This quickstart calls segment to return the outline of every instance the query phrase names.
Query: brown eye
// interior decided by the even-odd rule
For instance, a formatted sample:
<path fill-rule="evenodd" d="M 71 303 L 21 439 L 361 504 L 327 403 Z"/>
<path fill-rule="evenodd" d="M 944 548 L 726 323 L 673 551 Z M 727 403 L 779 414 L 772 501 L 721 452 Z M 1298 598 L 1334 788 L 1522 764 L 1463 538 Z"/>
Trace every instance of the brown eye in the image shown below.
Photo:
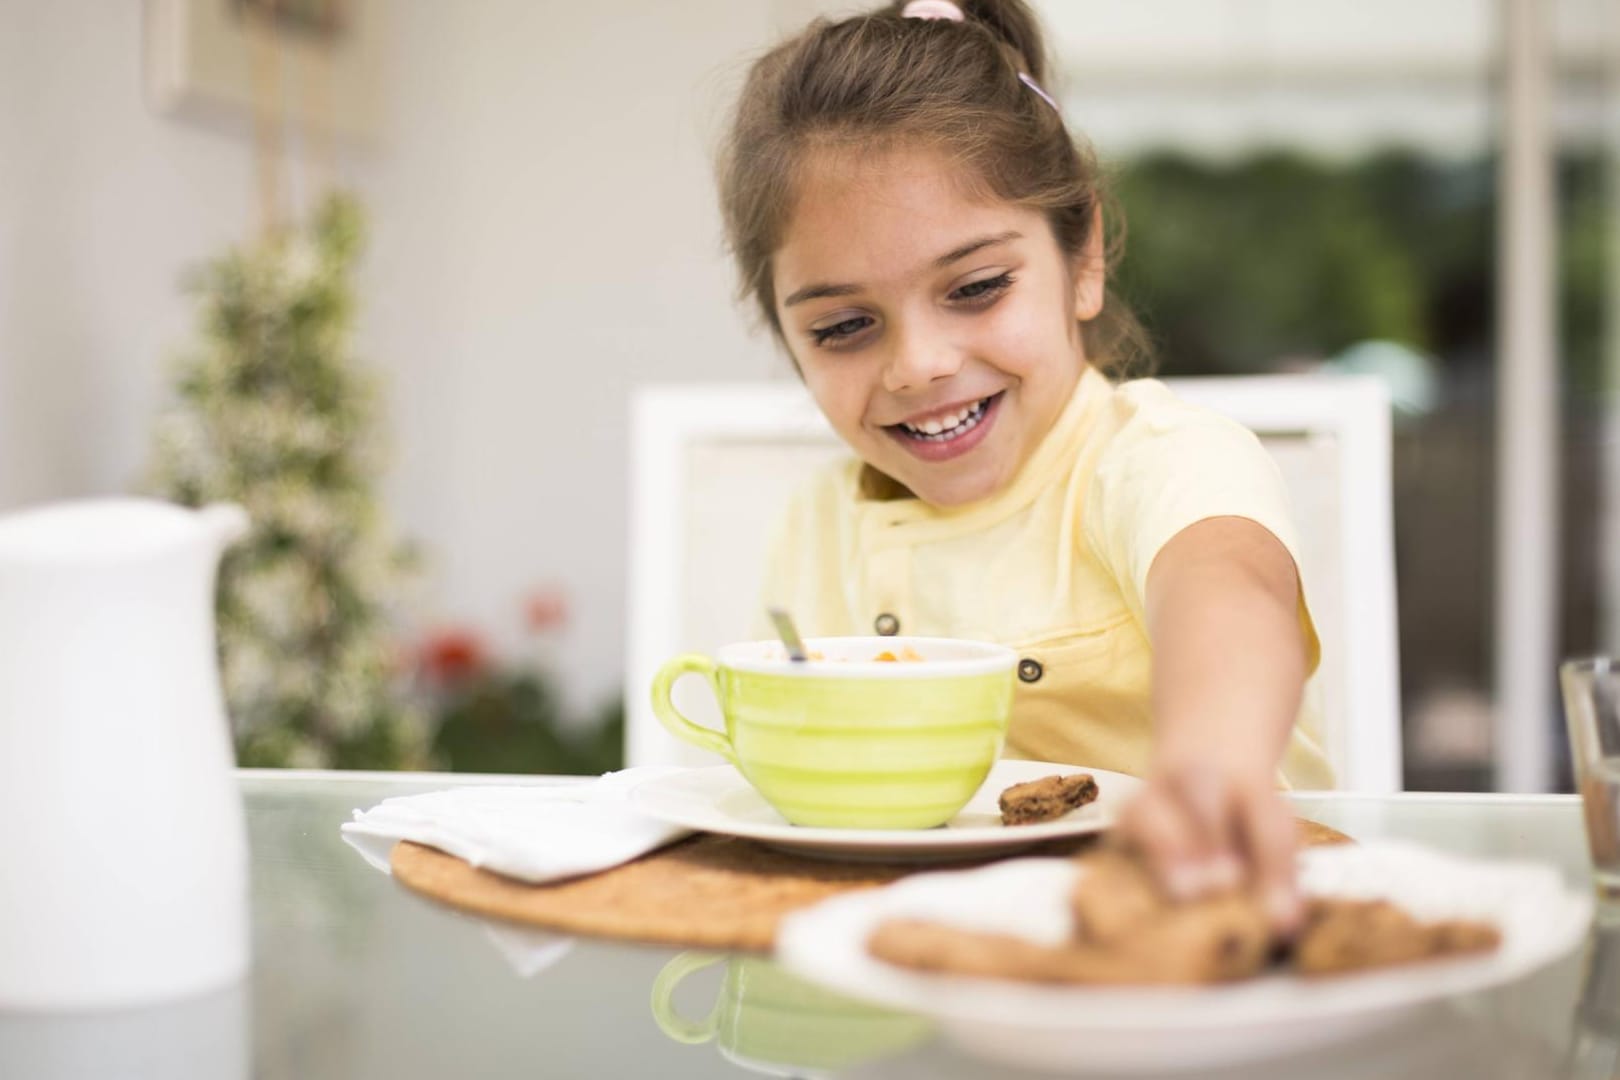
<path fill-rule="evenodd" d="M 811 331 L 816 346 L 822 346 L 849 337 L 866 328 L 873 321 L 867 316 L 856 316 L 841 321 L 829 327 L 815 329 Z"/>
<path fill-rule="evenodd" d="M 967 283 L 951 293 L 951 298 L 958 300 L 981 300 L 1000 294 L 1015 281 L 1010 271 L 995 277 Z"/>

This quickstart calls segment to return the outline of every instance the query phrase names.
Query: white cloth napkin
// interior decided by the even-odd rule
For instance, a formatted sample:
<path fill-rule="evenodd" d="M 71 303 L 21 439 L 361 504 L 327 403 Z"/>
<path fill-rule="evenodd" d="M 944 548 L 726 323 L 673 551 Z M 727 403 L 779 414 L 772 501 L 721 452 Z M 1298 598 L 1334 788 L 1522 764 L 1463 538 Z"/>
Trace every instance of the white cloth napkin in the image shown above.
<path fill-rule="evenodd" d="M 646 766 L 614 772 L 584 783 L 547 786 L 469 786 L 387 799 L 371 809 L 354 811 L 354 819 L 340 827 L 344 838 L 375 867 L 387 873 L 391 851 L 396 841 L 407 840 L 430 846 L 463 859 L 472 865 L 537 884 L 606 870 L 679 839 L 690 831 L 645 815 L 628 804 L 629 790 L 643 781 L 683 770 L 678 767 Z"/>

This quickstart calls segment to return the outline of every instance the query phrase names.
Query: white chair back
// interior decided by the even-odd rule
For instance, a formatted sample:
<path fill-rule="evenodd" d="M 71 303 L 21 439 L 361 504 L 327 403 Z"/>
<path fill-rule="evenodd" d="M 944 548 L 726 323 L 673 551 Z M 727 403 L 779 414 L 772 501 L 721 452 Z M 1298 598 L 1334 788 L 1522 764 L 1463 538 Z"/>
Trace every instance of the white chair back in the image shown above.
<path fill-rule="evenodd" d="M 668 736 L 651 712 L 647 689 L 660 663 L 679 652 L 708 652 L 747 635 L 760 622 L 756 610 L 769 531 L 793 493 L 816 468 L 848 453 L 796 381 L 748 384 L 655 386 L 639 388 L 633 403 L 630 532 L 629 650 L 626 682 L 627 754 L 630 764 L 710 762 L 712 758 Z M 1229 416 L 1255 431 L 1279 465 L 1294 506 L 1306 584 L 1325 650 L 1315 690 L 1322 695 L 1325 748 L 1343 789 L 1368 792 L 1400 791 L 1401 761 L 1388 395 L 1375 377 L 1288 375 L 1165 380 L 1179 397 Z M 677 686 L 676 703 L 694 719 L 719 726 L 718 712 L 698 679 Z"/>

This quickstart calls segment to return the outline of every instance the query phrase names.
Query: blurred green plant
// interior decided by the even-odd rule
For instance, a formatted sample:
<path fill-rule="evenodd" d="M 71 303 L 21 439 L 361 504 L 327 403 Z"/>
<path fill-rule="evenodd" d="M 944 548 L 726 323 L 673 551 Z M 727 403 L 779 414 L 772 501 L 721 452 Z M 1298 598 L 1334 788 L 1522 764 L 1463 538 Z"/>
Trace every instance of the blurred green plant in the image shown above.
<path fill-rule="evenodd" d="M 1119 190 L 1130 234 L 1118 286 L 1152 330 L 1164 360 L 1185 371 L 1224 373 L 1251 370 L 1256 359 L 1311 353 L 1370 337 L 1422 342 L 1418 271 L 1369 195 L 1349 174 L 1283 155 L 1268 155 L 1225 167 L 1167 155 L 1138 161 L 1125 174 Z"/>
<path fill-rule="evenodd" d="M 447 697 L 440 711 L 432 750 L 441 763 L 452 771 L 597 775 L 623 767 L 623 704 L 615 699 L 604 706 L 586 727 L 570 723 L 564 715 L 552 681 L 537 671 L 490 671 Z"/>
<path fill-rule="evenodd" d="M 617 767 L 622 758 L 622 706 L 612 701 L 583 724 L 563 716 L 552 670 L 542 663 L 494 665 L 477 637 L 463 631 L 441 632 L 412 653 L 397 642 L 394 608 L 418 562 L 411 550 L 392 538 L 379 501 L 379 386 L 350 356 L 355 298 L 352 277 L 363 239 L 363 214 L 353 197 L 335 193 L 306 221 L 206 263 L 187 283 L 199 299 L 200 342 L 176 361 L 176 403 L 158 420 L 149 488 L 186 506 L 226 501 L 242 504 L 252 520 L 251 532 L 228 553 L 221 567 L 217 604 L 222 679 L 241 765 L 387 769 L 448 768 L 467 771 L 594 773 Z M 525 619 L 538 641 L 566 622 L 566 606 L 555 591 L 529 597 Z"/>
<path fill-rule="evenodd" d="M 250 534 L 229 552 L 221 567 L 217 605 L 222 678 L 241 765 L 260 766 L 411 768 L 428 764 L 428 716 L 405 686 L 389 609 L 415 562 L 408 549 L 393 539 L 376 494 L 382 463 L 375 437 L 379 387 L 350 356 L 355 300 L 351 276 L 364 239 L 362 210 L 352 196 L 333 194 L 305 221 L 203 265 L 189 283 L 199 300 L 200 342 L 177 360 L 177 403 L 158 421 L 149 487 L 188 506 L 226 500 L 243 505 L 253 522 Z"/>
<path fill-rule="evenodd" d="M 1321 360 L 1367 340 L 1395 341 L 1436 357 L 1443 366 L 1488 366 L 1493 350 L 1496 252 L 1496 159 L 1442 160 L 1399 150 L 1340 163 L 1277 150 L 1223 163 L 1163 152 L 1135 158 L 1120 170 L 1115 185 L 1129 234 L 1115 285 L 1150 330 L 1161 372 L 1178 375 L 1266 372 L 1290 360 Z M 1603 385 L 1603 309 L 1611 224 L 1606 222 L 1604 155 L 1597 149 L 1566 149 L 1559 160 L 1559 295 L 1565 379 L 1576 394 L 1596 394 Z"/>
<path fill-rule="evenodd" d="M 528 660 L 497 662 L 480 634 L 465 628 L 443 629 L 429 636 L 422 646 L 418 667 L 419 683 L 435 719 L 432 751 L 438 764 L 454 771 L 514 773 L 598 774 L 623 766 L 624 711 L 621 699 L 611 699 L 583 720 L 568 715 L 549 656 L 552 640 L 567 621 L 566 607 L 558 594 L 550 590 L 531 597 L 526 607 L 527 629 L 536 647 Z"/>

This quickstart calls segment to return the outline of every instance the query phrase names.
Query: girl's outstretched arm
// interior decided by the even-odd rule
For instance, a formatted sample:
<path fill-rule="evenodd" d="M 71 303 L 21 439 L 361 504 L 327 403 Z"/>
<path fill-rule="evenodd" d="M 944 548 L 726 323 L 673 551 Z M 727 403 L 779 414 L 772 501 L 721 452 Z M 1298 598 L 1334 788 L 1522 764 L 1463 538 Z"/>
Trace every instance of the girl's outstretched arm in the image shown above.
<path fill-rule="evenodd" d="M 1174 536 L 1155 557 L 1147 578 L 1146 620 L 1153 652 L 1154 754 L 1144 792 L 1126 809 L 1121 827 L 1144 852 L 1172 893 L 1188 897 L 1250 879 L 1258 884 L 1275 923 L 1286 931 L 1297 924 L 1300 908 L 1293 874 L 1297 837 L 1293 812 L 1277 790 L 1277 767 L 1299 709 L 1307 670 L 1307 645 L 1299 618 L 1300 584 L 1296 565 L 1284 545 L 1268 530 L 1247 518 L 1219 517 L 1199 521 Z"/>

